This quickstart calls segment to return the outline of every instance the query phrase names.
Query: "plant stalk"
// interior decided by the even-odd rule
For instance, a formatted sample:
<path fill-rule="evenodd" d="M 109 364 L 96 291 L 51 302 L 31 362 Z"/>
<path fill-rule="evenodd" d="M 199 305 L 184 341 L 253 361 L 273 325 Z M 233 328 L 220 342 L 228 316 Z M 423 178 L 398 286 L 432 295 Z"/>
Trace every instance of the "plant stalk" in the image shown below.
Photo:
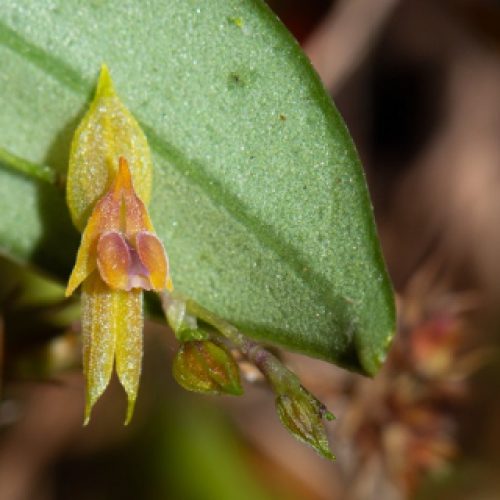
<path fill-rule="evenodd" d="M 42 165 L 28 161 L 13 154 L 2 148 L 0 148 L 0 165 L 13 171 L 22 173 L 34 179 L 40 180 L 56 186 L 58 186 L 62 184 L 61 178 L 54 169 L 46 165 Z"/>

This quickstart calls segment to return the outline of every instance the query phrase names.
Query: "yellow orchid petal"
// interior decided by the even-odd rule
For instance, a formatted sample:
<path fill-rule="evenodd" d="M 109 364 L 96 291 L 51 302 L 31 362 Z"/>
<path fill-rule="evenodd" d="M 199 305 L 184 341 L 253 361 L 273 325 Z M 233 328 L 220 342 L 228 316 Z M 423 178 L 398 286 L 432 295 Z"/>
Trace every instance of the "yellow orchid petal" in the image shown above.
<path fill-rule="evenodd" d="M 117 172 L 117 159 L 122 156 L 128 159 L 135 189 L 138 195 L 146 204 L 149 202 L 152 178 L 152 162 L 149 147 L 145 136 L 137 122 L 120 100 L 116 94 L 107 67 L 103 64 L 94 99 L 76 131 L 72 142 L 68 172 L 67 189 L 67 202 L 72 219 L 76 227 L 82 230 L 95 204 L 108 189 Z"/>
<path fill-rule="evenodd" d="M 129 271 L 132 264 L 132 260 L 128 246 L 123 236 L 119 232 L 111 231 L 102 235 L 99 240 L 97 247 L 97 265 L 101 276 L 107 285 L 114 289 L 120 289 L 124 290 L 128 289 L 129 277 Z"/>
<path fill-rule="evenodd" d="M 90 274 L 96 267 L 96 260 L 90 256 L 91 250 L 88 245 L 85 246 L 81 245 L 78 252 L 76 263 L 69 278 L 65 294 L 66 297 L 71 296 L 78 287 Z"/>
<path fill-rule="evenodd" d="M 66 292 L 66 296 L 70 296 L 74 291 L 83 281 L 96 267 L 96 256 L 98 239 L 103 232 L 119 228 L 121 215 L 120 210 L 120 203 L 112 191 L 98 201 L 94 208 L 83 233 L 74 268 L 68 282 Z"/>
<path fill-rule="evenodd" d="M 132 416 L 138 388 L 142 361 L 142 330 L 143 326 L 142 303 L 142 291 L 136 290 L 129 292 L 110 289 L 101 279 L 98 273 L 93 273 L 82 285 L 82 322 L 84 371 L 87 387 L 86 391 L 85 424 L 89 422 L 92 409 L 108 385 L 111 377 L 114 361 L 116 356 L 116 368 L 119 379 L 127 394 L 128 400 L 126 424 Z"/>
<path fill-rule="evenodd" d="M 137 233 L 135 242 L 138 255 L 141 262 L 149 272 L 149 281 L 153 290 L 160 291 L 168 287 L 169 282 L 168 269 L 168 260 L 163 246 L 160 240 L 152 233 L 142 231 Z"/>
<path fill-rule="evenodd" d="M 142 290 L 135 289 L 128 292 L 120 292 L 117 300 L 116 311 L 118 314 L 116 317 L 116 369 L 118 377 L 124 389 L 127 394 L 128 402 L 125 424 L 128 424 L 133 414 L 140 378 L 142 362 L 143 338 L 142 332 L 143 328 L 142 301 Z"/>
<path fill-rule="evenodd" d="M 116 339 L 116 314 L 124 311 L 117 311 L 116 303 L 121 295 L 127 292 L 111 290 L 101 279 L 97 272 L 93 272 L 84 282 L 82 288 L 82 326 L 83 348 L 83 366 L 86 379 L 86 400 L 84 425 L 88 424 L 93 407 L 108 385 L 111 377 L 114 362 Z"/>

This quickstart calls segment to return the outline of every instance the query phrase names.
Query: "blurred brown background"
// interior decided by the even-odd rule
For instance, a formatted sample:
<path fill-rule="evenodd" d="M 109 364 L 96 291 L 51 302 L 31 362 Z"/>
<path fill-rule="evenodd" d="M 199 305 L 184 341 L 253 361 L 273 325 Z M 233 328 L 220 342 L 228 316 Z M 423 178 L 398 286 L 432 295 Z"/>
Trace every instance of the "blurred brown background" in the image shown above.
<path fill-rule="evenodd" d="M 82 430 L 83 382 L 78 370 L 78 339 L 61 327 L 73 313 L 56 289 L 47 296 L 47 285 L 28 275 L 19 280 L 16 266 L 2 262 L 0 344 L 9 354 L 4 372 L 0 413 L 0 500 L 175 499 L 302 499 L 393 500 L 409 498 L 464 499 L 500 499 L 500 356 L 499 352 L 500 240 L 500 1 L 496 0 L 275 0 L 269 2 L 303 46 L 348 124 L 364 163 L 387 263 L 398 295 L 399 330 L 386 366 L 373 381 L 294 354 L 285 357 L 305 383 L 338 417 L 328 428 L 337 462 L 330 464 L 296 442 L 282 429 L 275 414 L 272 395 L 258 383 L 247 384 L 245 397 L 239 399 L 192 397 L 176 387 L 165 369 L 175 350 L 174 340 L 166 344 L 164 328 L 151 324 L 147 326 L 145 371 L 135 420 L 129 428 L 122 428 L 117 407 L 126 405 L 116 383 L 98 405 L 89 430 Z M 24 349 L 22 335 L 36 320 L 38 344 Z M 34 283 L 43 289 L 44 304 L 26 298 L 24 290 Z"/>

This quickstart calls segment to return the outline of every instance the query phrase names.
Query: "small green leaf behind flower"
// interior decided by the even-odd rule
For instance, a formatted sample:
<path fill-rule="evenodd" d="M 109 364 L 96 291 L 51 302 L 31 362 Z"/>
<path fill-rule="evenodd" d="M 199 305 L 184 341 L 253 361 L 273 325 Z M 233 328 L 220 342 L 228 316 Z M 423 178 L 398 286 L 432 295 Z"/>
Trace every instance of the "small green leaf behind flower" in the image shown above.
<path fill-rule="evenodd" d="M 208 340 L 201 341 L 191 341 L 183 343 L 176 355 L 173 364 L 173 375 L 177 382 L 184 388 L 191 391 L 208 394 L 222 394 L 241 395 L 243 391 L 240 381 L 239 369 L 229 350 L 224 346 Z"/>
<path fill-rule="evenodd" d="M 335 416 L 328 412 L 322 403 L 318 401 L 315 397 L 302 387 L 298 388 L 300 389 L 289 393 L 282 393 L 277 395 L 276 400 L 276 406 L 279 417 L 282 423 L 288 430 L 292 434 L 301 441 L 311 446 L 322 456 L 330 460 L 335 460 L 335 456 L 330 451 L 326 433 L 322 419 L 333 420 Z"/>

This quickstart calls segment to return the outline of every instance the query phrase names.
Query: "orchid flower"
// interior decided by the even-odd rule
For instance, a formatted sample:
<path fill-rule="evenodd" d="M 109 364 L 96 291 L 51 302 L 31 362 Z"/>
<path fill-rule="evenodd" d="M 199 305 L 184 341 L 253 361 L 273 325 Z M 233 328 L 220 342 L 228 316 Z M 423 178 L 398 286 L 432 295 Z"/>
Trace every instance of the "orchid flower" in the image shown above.
<path fill-rule="evenodd" d="M 87 114 L 76 131 L 71 150 L 67 189 L 67 201 L 75 226 L 84 229 L 75 264 L 67 285 L 66 296 L 70 295 L 82 284 L 82 317 L 83 365 L 86 383 L 85 425 L 89 421 L 92 408 L 107 387 L 115 364 L 118 377 L 129 398 L 125 423 L 129 422 L 132 416 L 138 389 L 142 359 L 142 341 L 143 319 L 142 290 L 160 291 L 172 288 L 167 257 L 162 243 L 156 235 L 146 205 L 150 191 L 152 171 L 149 149 L 145 136 L 137 123 L 115 94 L 107 68 L 103 66 L 95 98 Z"/>

